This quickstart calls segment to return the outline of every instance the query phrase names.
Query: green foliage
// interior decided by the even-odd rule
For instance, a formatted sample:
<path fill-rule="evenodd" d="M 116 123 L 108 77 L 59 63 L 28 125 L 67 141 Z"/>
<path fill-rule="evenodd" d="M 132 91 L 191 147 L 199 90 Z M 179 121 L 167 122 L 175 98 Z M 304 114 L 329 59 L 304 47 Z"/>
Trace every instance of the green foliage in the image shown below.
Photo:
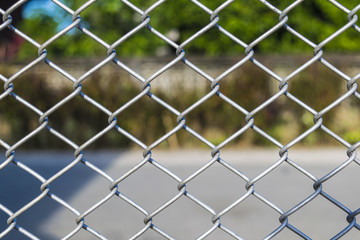
<path fill-rule="evenodd" d="M 81 14 L 82 20 L 81 24 L 110 45 L 141 23 L 141 16 L 119 0 L 108 0 L 106 1 L 97 1 Z M 287 24 L 314 43 L 318 44 L 347 23 L 347 15 L 327 1 L 319 0 L 305 1 L 288 13 L 289 18 Z M 279 22 L 279 15 L 257 1 L 251 1 L 239 0 L 234 2 L 219 13 L 219 25 L 243 41 L 248 44 Z M 188 0 L 178 0 L 174 1 L 166 1 L 150 13 L 150 26 L 165 35 L 172 31 L 177 31 L 180 39 L 174 39 L 179 44 L 210 23 L 210 15 Z M 63 36 L 48 47 L 48 52 L 54 55 L 67 56 L 77 56 L 106 55 L 106 50 L 90 37 L 85 36 L 80 30 L 76 29 Z M 62 10 L 58 13 L 63 15 L 62 22 L 48 13 L 41 12 L 33 14 L 19 25 L 21 29 L 30 36 L 43 43 L 61 29 L 71 23 L 73 17 Z M 214 28 L 193 41 L 185 49 L 189 49 L 189 53 L 194 54 L 221 55 L 228 54 L 243 54 L 244 49 Z M 176 50 L 154 35 L 147 29 L 142 29 L 115 49 L 120 56 L 139 56 L 153 54 L 160 48 L 167 48 L 170 54 L 174 54 Z M 258 44 L 255 49 L 260 52 L 312 52 L 313 49 L 289 33 L 284 29 L 280 29 L 265 40 Z M 359 34 L 351 28 L 325 46 L 326 50 L 337 51 L 360 51 Z M 140 9 L 144 11 L 156 1 L 133 0 L 132 3 Z M 221 0 L 205 0 L 201 2 L 210 9 L 214 10 L 225 1 Z M 283 1 L 275 0 L 270 2 L 281 11 L 294 1 Z M 20 59 L 30 55 L 28 51 L 36 51 L 25 44 L 20 54 Z M 72 1 L 66 0 L 65 3 L 74 10 L 81 6 L 82 1 Z M 351 0 L 345 0 L 340 2 L 351 10 L 357 4 Z"/>
<path fill-rule="evenodd" d="M 186 124 L 214 144 L 219 144 L 241 128 L 246 124 L 245 115 L 215 95 L 191 112 L 186 116 Z M 147 96 L 145 96 L 117 116 L 117 125 L 132 134 L 146 144 L 150 144 L 178 125 L 175 115 Z M 85 142 L 108 125 L 108 116 L 95 107 L 88 103 L 79 95 L 49 116 L 49 125 L 79 145 Z M 284 96 L 283 96 L 255 115 L 255 125 L 285 145 L 315 124 L 312 115 Z M 251 64 L 247 64 L 231 74 L 220 82 L 220 92 L 228 97 L 250 112 L 278 91 L 277 82 Z M 341 92 L 347 91 L 340 86 L 347 84 L 342 80 L 338 79 L 335 74 L 319 65 L 313 65 L 305 71 L 289 81 L 289 92 L 314 109 L 319 111 L 341 96 Z M 93 74 L 83 82 L 83 92 L 113 112 L 141 92 L 141 83 L 132 81 L 128 76 L 110 66 L 106 66 Z M 44 75 L 40 71 L 34 70 L 26 73 L 14 81 L 14 92 L 44 112 L 68 95 L 73 92 L 72 83 L 68 81 L 60 84 L 51 85 L 51 76 Z M 7 97 L 0 102 L 0 137 L 11 145 L 39 126 L 39 117 L 12 97 Z M 345 101 L 344 105 L 325 114 L 323 124 L 348 141 L 354 142 L 359 140 L 359 112 L 355 111 L 359 103 Z M 199 91 L 195 89 L 183 91 L 179 94 L 165 93 L 160 90 L 152 89 L 152 93 L 181 112 L 186 109 L 207 93 L 210 89 Z M 69 147 L 44 129 L 23 147 L 50 148 Z M 90 147 L 128 147 L 134 144 L 123 135 L 113 129 Z M 181 130 L 161 146 L 177 147 L 182 146 L 200 147 L 204 146 L 185 130 Z M 232 144 L 241 145 L 250 145 L 271 146 L 270 142 L 250 129 L 246 133 L 235 139 Z M 318 130 L 303 140 L 302 144 L 333 144 L 333 140 L 324 131 Z M 5 76 L 10 75 L 11 69 L 3 65 L 0 69 Z"/>

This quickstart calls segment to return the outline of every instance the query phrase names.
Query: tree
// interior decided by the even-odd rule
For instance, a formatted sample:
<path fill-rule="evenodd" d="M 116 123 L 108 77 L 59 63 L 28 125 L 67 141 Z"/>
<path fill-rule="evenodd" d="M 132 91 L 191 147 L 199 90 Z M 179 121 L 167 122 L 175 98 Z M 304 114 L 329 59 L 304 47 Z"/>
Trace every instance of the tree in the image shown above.
<path fill-rule="evenodd" d="M 109 0 L 96 2 L 80 14 L 82 19 L 81 24 L 108 43 L 111 44 L 141 23 L 141 18 L 134 10 L 119 0 Z M 318 44 L 347 23 L 347 14 L 343 12 L 327 1 L 319 0 L 305 1 L 287 14 L 289 18 L 287 24 L 313 42 Z M 258 1 L 249 2 L 244 0 L 234 2 L 219 13 L 219 25 L 243 41 L 249 44 L 270 28 L 279 22 L 279 15 L 275 13 Z M 188 0 L 165 1 L 149 15 L 150 19 L 149 25 L 165 35 L 175 31 L 180 34 L 177 43 L 179 44 L 204 27 L 210 22 L 210 15 Z M 48 39 L 61 29 L 72 23 L 72 16 L 53 4 L 57 15 L 53 13 L 40 12 L 29 17 L 17 25 L 26 33 L 42 43 Z M 63 36 L 48 47 L 48 52 L 54 55 L 69 56 L 101 56 L 106 54 L 106 49 L 77 29 Z M 243 54 L 244 49 L 215 28 L 214 27 L 184 48 L 191 54 L 221 55 L 228 54 Z M 166 43 L 144 28 L 135 34 L 115 49 L 120 56 L 139 56 L 158 53 L 165 49 L 167 54 L 175 54 L 175 50 Z M 311 53 L 313 49 L 283 29 L 279 29 L 268 38 L 258 44 L 255 48 L 257 52 L 272 52 L 283 53 L 306 52 Z M 345 51 L 360 51 L 359 34 L 353 29 L 349 29 L 340 36 L 331 41 L 326 47 L 327 50 Z M 132 0 L 133 4 L 144 11 L 156 1 Z M 203 0 L 203 4 L 213 10 L 223 3 L 223 0 Z M 294 1 L 288 0 L 284 1 L 275 0 L 271 1 L 281 11 Z M 63 0 L 74 11 L 84 2 L 78 1 Z M 24 47 L 20 56 L 29 56 L 31 50 L 33 54 L 38 49 L 31 47 Z M 341 3 L 351 10 L 357 4 L 350 0 L 345 0 Z M 61 21 L 57 16 L 61 14 Z"/>

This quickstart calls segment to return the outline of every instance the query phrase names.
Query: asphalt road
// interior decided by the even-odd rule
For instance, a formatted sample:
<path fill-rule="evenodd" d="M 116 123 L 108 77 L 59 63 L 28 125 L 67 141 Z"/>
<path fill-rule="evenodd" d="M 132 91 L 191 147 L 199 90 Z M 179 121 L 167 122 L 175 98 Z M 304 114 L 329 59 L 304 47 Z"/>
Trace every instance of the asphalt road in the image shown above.
<path fill-rule="evenodd" d="M 221 211 L 246 193 L 245 181 L 221 165 L 217 162 L 187 184 L 187 191 L 217 212 Z M 153 211 L 178 193 L 176 180 L 147 162 L 143 167 L 119 184 L 119 191 L 149 212 Z M 57 180 L 51 184 L 51 191 L 82 213 L 109 193 L 109 182 L 92 170 L 80 163 Z M 255 190 L 285 212 L 314 192 L 312 180 L 286 163 L 284 163 L 255 184 Z M 262 239 L 280 225 L 279 214 L 252 195 L 220 218 L 221 223 L 245 239 Z M 144 227 L 143 214 L 118 197 L 114 197 L 85 218 L 85 223 L 109 239 L 127 239 Z M 153 218 L 153 223 L 176 239 L 195 239 L 210 228 L 212 215 L 184 195 L 179 200 Z M 329 239 L 348 225 L 346 218 L 347 214 L 322 196 L 319 196 L 289 217 L 289 223 L 305 233 L 312 239 Z M 19 217 L 17 223 L 41 239 L 60 239 L 76 227 L 75 220 L 76 216 L 47 196 Z M 12 163 L 0 171 L 0 203 L 15 212 L 41 193 L 39 181 Z M 360 166 L 353 163 L 322 185 L 324 191 L 353 211 L 360 208 Z M 347 159 L 346 149 L 296 149 L 290 151 L 290 158 L 319 179 Z M 254 149 L 252 150 L 225 150 L 220 153 L 222 158 L 251 179 L 255 177 L 280 158 L 277 149 Z M 153 151 L 153 159 L 183 180 L 211 159 L 210 151 L 196 150 L 184 151 Z M 85 159 L 115 179 L 143 160 L 141 151 L 85 151 Z M 16 158 L 47 179 L 75 159 L 71 152 L 22 152 L 18 151 Z M 302 239 L 288 229 L 287 228 L 273 239 Z M 205 239 L 232 239 L 229 235 L 218 229 Z M 155 232 L 150 230 L 138 239 L 164 239 Z M 17 240 L 28 239 L 16 231 L 13 231 L 3 239 Z M 360 239 L 360 231 L 353 229 L 341 239 Z M 97 239 L 82 229 L 73 239 Z M 0 211 L 0 232 L 6 228 L 7 215 Z"/>

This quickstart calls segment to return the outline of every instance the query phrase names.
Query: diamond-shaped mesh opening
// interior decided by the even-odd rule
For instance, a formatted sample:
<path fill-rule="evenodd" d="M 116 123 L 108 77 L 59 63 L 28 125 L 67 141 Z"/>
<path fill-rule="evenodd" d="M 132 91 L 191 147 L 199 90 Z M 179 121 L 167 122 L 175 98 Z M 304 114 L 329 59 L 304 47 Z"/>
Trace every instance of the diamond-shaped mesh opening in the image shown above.
<path fill-rule="evenodd" d="M 173 237 L 177 239 L 183 238 L 187 238 L 194 239 L 201 235 L 213 226 L 211 220 L 212 214 L 211 214 L 200 206 L 184 196 L 183 196 L 178 200 L 162 212 L 154 219 L 153 223 L 160 228 L 167 232 L 171 232 Z M 188 217 L 190 215 L 192 216 L 192 220 L 188 222 Z M 194 223 L 199 223 L 195 229 L 194 227 Z"/>
<path fill-rule="evenodd" d="M 127 39 L 115 48 L 116 52 L 118 53 L 119 57 L 126 57 L 135 55 L 136 56 L 141 56 L 144 51 L 149 52 L 156 56 L 162 56 L 164 55 L 175 56 L 173 48 L 168 49 L 168 45 L 163 41 L 153 34 L 147 29 L 143 26 L 141 29 L 132 35 Z M 144 44 L 139 47 L 134 46 L 134 42 L 140 42 L 145 39 L 151 39 L 148 44 Z M 108 42 L 111 44 L 115 42 L 122 37 L 121 35 L 113 42 Z M 148 23 L 151 24 L 151 21 Z M 153 58 L 156 59 L 156 57 Z"/>
<path fill-rule="evenodd" d="M 200 8 L 193 3 L 185 0 L 179 0 L 174 4 L 166 1 L 159 6 L 149 14 L 150 18 L 150 23 L 154 28 L 159 30 L 163 34 L 167 34 L 171 30 L 176 28 L 179 32 L 179 38 L 175 41 L 178 43 L 182 42 L 204 27 L 209 23 L 209 15 Z M 174 7 L 179 10 L 175 15 L 167 11 L 166 10 L 170 7 Z M 168 18 L 170 20 L 165 23 L 162 22 L 164 18 Z M 160 19 L 159 15 L 160 12 L 164 13 Z M 183 21 L 179 21 L 179 19 L 183 19 Z M 168 16 L 172 16 L 169 18 Z M 191 13 L 191 15 L 188 14 Z"/>
<path fill-rule="evenodd" d="M 149 213 L 153 211 L 178 194 L 177 186 L 177 182 L 169 176 L 148 162 L 137 171 L 119 183 L 119 191 L 137 203 L 142 205 Z M 133 189 L 137 189 L 137 191 L 133 191 Z M 145 179 L 152 179 L 150 181 Z M 154 195 L 150 193 L 157 193 Z"/>
<path fill-rule="evenodd" d="M 327 200 L 320 196 L 316 197 L 316 198 L 289 217 L 289 223 L 303 232 L 313 239 L 323 239 L 321 238 L 329 239 L 333 237 L 346 227 L 348 223 L 346 219 L 347 214 Z M 316 225 L 312 224 L 316 221 Z"/>
<path fill-rule="evenodd" d="M 23 134 L 28 134 L 34 130 L 39 127 L 39 121 L 38 115 L 28 108 L 21 103 L 16 101 L 13 97 L 9 96 L 2 100 L 0 104 L 4 104 L 3 106 L 10 104 L 12 105 L 12 108 L 2 108 L 2 112 L 1 117 L 3 124 L 3 129 L 1 139 L 5 141 L 9 144 L 13 144 L 21 139 L 25 135 Z M 13 121 L 10 126 L 9 121 Z"/>
<path fill-rule="evenodd" d="M 1 194 L 2 204 L 12 211 L 14 212 L 21 208 L 28 202 L 33 199 L 40 194 L 39 185 L 40 187 L 40 182 L 28 173 L 12 163 L 10 163 L 5 167 L 6 171 L 2 171 L 0 176 L 2 180 L 1 183 L 1 190 L 2 188 Z M 17 201 L 13 201 L 12 197 L 16 191 L 28 192 L 27 194 Z M 12 175 L 16 175 L 20 178 L 25 180 L 25 182 L 19 181 L 13 180 L 15 181 L 6 181 L 6 179 L 10 179 Z"/>
<path fill-rule="evenodd" d="M 60 114 L 69 116 L 68 117 L 66 122 L 58 121 L 50 121 L 50 125 L 59 130 L 64 135 L 78 144 L 81 144 L 93 137 L 97 133 L 103 129 L 107 126 L 107 116 L 102 112 L 96 108 L 88 104 L 92 111 L 82 112 L 83 111 L 75 112 L 70 109 L 65 107 L 71 103 L 74 108 L 71 109 L 83 109 L 79 106 L 87 105 L 88 103 L 83 101 L 79 96 L 76 96 L 77 99 L 72 100 L 65 105 L 63 110 L 59 110 L 58 112 L 54 112 L 49 118 L 57 119 Z M 77 134 L 75 129 L 81 130 L 83 134 Z M 81 116 L 81 114 L 85 118 L 79 118 L 76 116 Z M 101 122 L 103 124 L 96 124 Z M 69 111 L 65 111 L 69 109 Z"/>
<path fill-rule="evenodd" d="M 221 211 L 243 196 L 246 192 L 245 186 L 245 182 L 238 176 L 231 172 L 223 166 L 216 162 L 215 163 L 188 183 L 187 184 L 187 188 L 188 192 L 192 194 L 197 198 L 205 203 L 211 207 L 217 212 Z M 230 192 L 222 186 L 230 186 L 236 190 Z M 215 180 L 209 181 L 210 176 L 220 175 L 212 178 Z M 209 198 L 209 194 L 213 196 Z"/>
<path fill-rule="evenodd" d="M 56 71 L 46 65 L 42 63 L 40 63 L 34 67 L 30 70 L 24 74 L 16 78 L 12 83 L 14 87 L 14 92 L 22 98 L 42 111 L 46 111 L 73 91 L 72 84 L 70 80 L 61 75 Z M 45 98 L 48 101 L 44 101 Z"/>
<path fill-rule="evenodd" d="M 284 162 L 261 180 L 257 183 L 255 183 L 255 190 L 260 194 L 275 204 L 280 208 L 284 210 L 289 209 L 293 207 L 301 201 L 309 196 L 314 192 L 313 185 L 314 182 L 306 176 Z M 271 187 L 272 186 L 276 186 L 276 191 Z"/>
<path fill-rule="evenodd" d="M 107 188 L 109 184 L 106 180 L 97 174 L 96 172 L 80 163 L 76 165 L 54 181 L 50 185 L 51 192 L 65 200 L 72 206 L 76 208 L 81 213 L 86 210 L 109 193 L 109 191 Z M 90 183 L 93 182 L 92 186 L 90 191 L 84 187 L 86 183 Z M 90 198 L 89 193 L 91 196 Z"/>
<path fill-rule="evenodd" d="M 19 217 L 17 219 L 18 224 L 20 225 L 27 230 L 31 232 L 39 232 L 38 238 L 44 238 L 53 237 L 48 235 L 47 231 L 41 227 L 43 223 L 43 219 L 46 219 L 52 216 L 56 210 L 57 209 L 61 208 L 62 206 L 58 204 L 51 199 L 47 197 L 45 197 L 25 212 Z M 75 217 L 73 216 L 63 220 L 71 222 Z M 72 227 L 67 228 L 67 231 L 71 231 L 74 227 L 75 226 L 70 226 Z M 44 207 L 50 211 L 41 211 Z"/>
<path fill-rule="evenodd" d="M 137 83 L 129 80 L 123 72 L 119 72 L 114 74 L 111 73 L 113 68 L 110 67 L 110 65 L 106 65 L 104 68 L 93 74 L 87 79 L 82 83 L 82 92 L 86 95 L 111 111 L 115 111 L 142 92 Z"/>
<path fill-rule="evenodd" d="M 278 15 L 258 1 L 254 1 L 251 5 L 247 4 L 246 5 L 246 1 L 235 1 L 227 7 L 221 12 L 219 14 L 220 19 L 218 23 L 227 30 L 232 33 L 243 41 L 248 44 L 253 41 L 266 31 L 278 23 Z M 239 18 L 242 20 L 237 24 L 232 20 L 235 18 Z M 248 23 L 254 26 L 253 28 L 249 29 L 245 28 Z M 258 11 L 258 16 L 254 15 L 254 10 Z M 222 3 L 224 1 L 217 1 Z"/>
<path fill-rule="evenodd" d="M 261 201 L 255 197 L 251 195 L 246 199 L 222 217 L 222 223 L 228 228 L 240 236 L 245 239 L 255 238 L 256 239 L 263 239 L 280 225 L 280 223 L 278 220 L 279 214 Z M 248 230 L 252 228 L 258 228 L 258 232 L 254 233 Z M 254 214 L 248 210 L 257 208 L 256 214 Z"/>
<path fill-rule="evenodd" d="M 333 197 L 353 211 L 359 208 L 360 201 L 354 202 L 350 200 L 358 197 L 360 192 L 354 185 L 359 179 L 357 172 L 359 169 L 359 165 L 353 162 L 347 166 L 347 167 L 331 178 L 324 183 L 324 191 Z M 343 185 L 349 186 L 346 188 L 342 188 L 339 186 L 345 186 Z M 343 158 L 341 164 L 347 160 Z"/>
<path fill-rule="evenodd" d="M 233 108 L 228 104 L 220 99 L 216 96 L 213 96 L 189 113 L 186 117 L 187 125 L 188 126 L 203 136 L 215 145 L 219 144 L 245 125 L 245 116 L 240 112 Z M 225 126 L 220 128 L 218 124 L 222 122 L 228 123 L 230 127 Z"/>
<path fill-rule="evenodd" d="M 144 96 L 128 108 L 123 112 L 119 114 L 118 119 L 118 125 L 136 137 L 143 142 L 149 144 L 155 141 L 159 138 L 178 125 L 176 121 L 176 116 L 170 115 L 171 113 L 162 106 L 157 103 L 148 97 Z M 145 124 L 149 127 L 146 129 L 137 127 L 142 124 Z M 132 115 L 134 111 L 140 112 L 137 116 Z M 148 113 L 152 113 L 150 118 Z"/>
<path fill-rule="evenodd" d="M 334 73 L 320 63 L 317 62 L 311 65 L 307 71 L 300 74 L 294 78 L 289 81 L 289 92 L 308 105 L 317 111 L 321 110 L 341 96 L 343 93 L 347 91 L 346 86 L 346 82 L 342 80 L 339 76 Z M 325 84 L 331 86 L 327 92 L 321 87 Z M 305 88 L 300 86 L 307 86 Z M 338 91 L 341 89 L 342 91 Z M 310 101 L 308 100 L 313 99 Z"/>
<path fill-rule="evenodd" d="M 48 216 L 40 220 L 37 224 L 42 227 L 38 229 L 39 237 L 46 239 L 59 239 L 63 237 L 76 228 L 75 219 L 76 215 L 65 208 L 51 199 L 46 201 L 52 201 L 51 205 L 49 204 L 51 211 L 47 211 L 46 213 Z"/>
<path fill-rule="evenodd" d="M 219 82 L 220 86 L 219 91 L 238 104 L 244 108 L 248 111 L 253 109 L 262 103 L 268 98 L 272 96 L 269 86 L 273 80 L 269 76 L 249 62 L 247 62 Z"/>
<path fill-rule="evenodd" d="M 132 206 L 115 196 L 111 198 L 111 199 L 96 210 L 87 218 L 87 224 L 98 230 L 100 232 L 106 234 L 106 237 L 111 238 L 122 238 L 127 239 L 131 238 L 134 234 L 141 230 L 144 226 L 143 220 L 145 216 L 137 210 Z M 118 228 L 115 229 L 111 227 L 111 223 L 117 223 Z M 107 219 L 99 224 L 98 219 Z"/>

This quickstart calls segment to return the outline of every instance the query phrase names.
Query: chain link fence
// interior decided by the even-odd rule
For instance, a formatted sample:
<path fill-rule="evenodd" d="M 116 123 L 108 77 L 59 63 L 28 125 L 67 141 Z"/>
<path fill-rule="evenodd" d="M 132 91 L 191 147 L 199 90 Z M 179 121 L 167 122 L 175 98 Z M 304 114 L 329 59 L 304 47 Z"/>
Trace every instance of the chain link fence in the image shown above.
<path fill-rule="evenodd" d="M 159 0 L 146 9 L 136 6 L 131 1 L 121 0 L 122 4 L 130 8 L 142 18 L 137 26 L 113 43 L 107 43 L 101 37 L 91 32 L 82 22 L 82 13 L 92 6 L 97 0 L 89 0 L 77 9 L 72 9 L 59 0 L 50 0 L 71 16 L 74 21 L 42 44 L 12 24 L 12 12 L 28 1 L 20 0 L 7 9 L 0 9 L 2 20 L 0 30 L 8 29 L 38 49 L 37 58 L 12 75 L 6 76 L 0 74 L 0 78 L 4 83 L 4 90 L 0 96 L 0 102 L 10 98 L 16 100 L 12 103 L 22 105 L 39 116 L 39 125 L 16 142 L 10 142 L 0 139 L 0 145 L 5 151 L 5 157 L 0 160 L 0 172 L 5 172 L 12 165 L 29 174 L 39 182 L 41 192 L 33 199 L 17 209 L 11 209 L 0 202 L 1 222 L 7 224 L 6 228 L 0 230 L 0 238 L 4 238 L 13 231 L 18 231 L 24 238 L 39 239 L 31 230 L 23 228 L 21 222 L 17 220 L 30 209 L 41 204 L 44 199 L 50 199 L 71 212 L 76 223 L 73 228 L 63 239 L 76 238 L 79 231 L 86 231 L 96 238 L 107 239 L 107 233 L 86 224 L 86 219 L 110 200 L 116 198 L 133 207 L 143 215 L 143 226 L 138 232 L 132 233 L 131 239 L 144 238 L 144 234 L 149 231 L 155 232 L 159 238 L 173 239 L 172 232 L 168 232 L 156 224 L 157 217 L 165 212 L 167 208 L 186 198 L 208 213 L 211 226 L 196 239 L 211 238 L 213 231 L 223 231 L 229 238 L 242 239 L 243 233 L 236 228 L 226 226 L 222 220 L 227 214 L 247 200 L 256 198 L 262 202 L 270 209 L 278 214 L 279 219 L 277 227 L 267 234 L 266 239 L 276 238 L 283 230 L 290 230 L 302 239 L 311 239 L 311 236 L 301 230 L 289 220 L 294 213 L 302 211 L 303 207 L 322 196 L 335 207 L 341 209 L 345 215 L 346 227 L 331 238 L 338 239 L 344 236 L 351 230 L 360 230 L 360 226 L 356 221 L 360 208 L 351 209 L 324 190 L 323 185 L 352 163 L 360 165 L 360 161 L 357 157 L 357 152 L 360 142 L 350 143 L 330 129 L 323 123 L 323 116 L 349 98 L 360 98 L 357 88 L 357 83 L 360 73 L 350 77 L 324 58 L 323 48 L 334 39 L 347 30 L 360 32 L 360 27 L 356 25 L 360 4 L 349 10 L 338 1 L 328 0 L 337 11 L 341 11 L 348 23 L 319 43 L 314 43 L 287 24 L 289 18 L 288 13 L 302 4 L 303 0 L 294 1 L 283 10 L 277 9 L 270 1 L 258 0 L 280 18 L 279 22 L 251 42 L 246 43 L 241 40 L 241 36 L 234 35 L 221 26 L 221 11 L 230 7 L 234 0 L 225 1 L 215 9 L 209 9 L 202 1 L 191 0 L 187 3 L 207 13 L 210 19 L 208 24 L 179 45 L 150 25 L 152 12 L 167 0 Z M 79 29 L 82 33 L 103 47 L 108 56 L 77 79 L 52 61 L 46 50 L 52 43 L 75 28 Z M 166 43 L 176 51 L 176 57 L 149 77 L 144 77 L 120 60 L 114 49 L 142 29 L 146 29 Z M 245 53 L 241 60 L 214 78 L 186 58 L 186 46 L 211 29 L 215 29 L 244 49 Z M 319 111 L 314 110 L 311 105 L 306 104 L 290 92 L 289 87 L 293 78 L 317 61 L 343 79 L 347 89 L 342 95 Z M 93 98 L 85 94 L 82 90 L 86 85 L 86 79 L 108 63 L 127 72 L 135 78 L 142 89 L 138 94 L 115 111 L 111 111 Z M 285 77 L 281 77 L 256 58 L 254 48 L 274 33 L 282 29 L 313 49 L 314 56 Z M 221 91 L 222 81 L 231 73 L 247 63 L 252 64 L 278 82 L 278 89 L 275 94 L 253 109 L 246 109 Z M 151 91 L 152 83 L 157 81 L 159 76 L 180 62 L 203 78 L 210 88 L 204 96 L 185 109 L 179 110 L 172 106 Z M 63 76 L 73 85 L 73 92 L 48 109 L 42 110 L 17 94 L 17 79 L 27 71 L 37 66 L 45 65 Z M 216 145 L 189 126 L 186 117 L 211 97 L 216 97 L 243 115 L 243 126 L 219 144 Z M 298 106 L 313 116 L 313 125 L 288 143 L 281 143 L 256 125 L 257 114 L 281 97 L 286 97 L 287 101 Z M 81 96 L 84 102 L 84 108 L 87 102 L 107 116 L 108 126 L 81 144 L 73 142 L 70 138 L 62 134 L 61 129 L 56 129 L 51 126 L 52 115 L 77 96 Z M 318 177 L 290 158 L 289 154 L 293 147 L 315 131 L 322 131 L 341 144 L 348 158 L 332 170 Z M 47 131 L 74 150 L 74 159 L 66 167 L 46 178 L 17 157 L 17 150 L 42 131 Z M 222 149 L 235 139 L 250 131 L 260 135 L 278 148 L 279 158 L 259 174 L 251 178 L 242 172 L 240 168 L 228 162 L 222 155 Z M 142 160 L 135 163 L 123 175 L 111 176 L 97 165 L 85 159 L 84 155 L 88 147 L 110 131 L 116 131 L 119 135 L 123 135 L 142 149 L 138 154 Z M 159 163 L 152 153 L 162 143 L 178 132 L 183 132 L 192 136 L 208 147 L 209 161 L 183 179 L 177 173 Z M 121 127 L 121 114 L 141 99 L 145 99 L 160 105 L 176 118 L 177 124 L 163 136 L 147 145 L 143 141 Z M 67 172 L 79 165 L 85 167 L 102 177 L 108 182 L 108 193 L 86 210 L 80 211 L 63 199 L 61 195 L 57 195 L 52 192 L 51 184 L 57 180 L 66 177 Z M 288 165 L 313 182 L 313 191 L 305 199 L 299 199 L 297 204 L 288 209 L 282 209 L 257 191 L 256 186 L 272 171 L 284 165 Z M 216 211 L 206 200 L 198 198 L 196 192 L 188 191 L 188 187 L 197 178 L 209 170 L 214 165 L 222 166 L 243 182 L 244 194 L 220 211 Z M 148 209 L 124 194 L 120 185 L 124 180 L 151 165 L 167 175 L 170 182 L 175 180 L 174 187 L 177 193 L 154 209 Z M 255 216 L 258 209 L 250 209 Z M 229 189 L 233 186 L 223 186 Z M 257 231 L 255 228 L 247 231 Z"/>

